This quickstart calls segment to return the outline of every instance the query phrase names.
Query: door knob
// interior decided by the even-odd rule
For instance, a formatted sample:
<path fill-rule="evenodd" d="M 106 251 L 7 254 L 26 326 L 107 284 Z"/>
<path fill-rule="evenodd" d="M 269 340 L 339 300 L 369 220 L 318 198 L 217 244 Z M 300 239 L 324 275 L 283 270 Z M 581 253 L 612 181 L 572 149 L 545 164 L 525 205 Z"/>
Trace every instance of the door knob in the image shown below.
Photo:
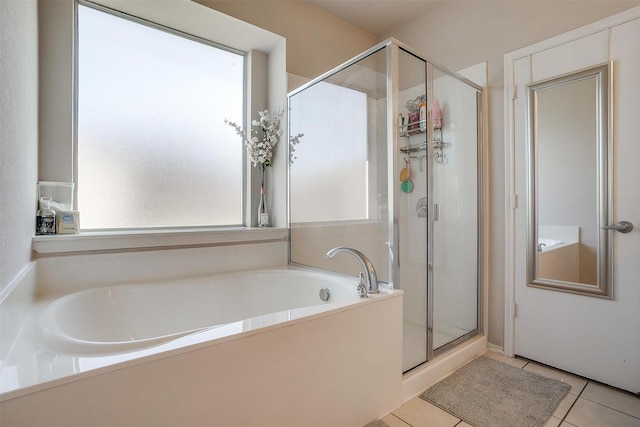
<path fill-rule="evenodd" d="M 613 225 L 605 226 L 601 227 L 602 229 L 613 230 L 618 231 L 622 233 L 628 233 L 633 230 L 633 224 L 627 221 L 620 221 Z"/>

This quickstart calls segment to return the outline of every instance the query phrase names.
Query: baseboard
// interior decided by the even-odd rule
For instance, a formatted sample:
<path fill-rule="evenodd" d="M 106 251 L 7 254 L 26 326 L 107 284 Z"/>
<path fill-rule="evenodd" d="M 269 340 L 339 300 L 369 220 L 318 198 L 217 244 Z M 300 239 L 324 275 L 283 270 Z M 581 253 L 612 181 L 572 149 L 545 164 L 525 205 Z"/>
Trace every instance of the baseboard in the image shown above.
<path fill-rule="evenodd" d="M 504 348 L 501 346 L 496 345 L 491 343 L 488 343 L 487 350 L 493 352 L 493 353 L 497 353 L 503 355 L 504 355 Z"/>

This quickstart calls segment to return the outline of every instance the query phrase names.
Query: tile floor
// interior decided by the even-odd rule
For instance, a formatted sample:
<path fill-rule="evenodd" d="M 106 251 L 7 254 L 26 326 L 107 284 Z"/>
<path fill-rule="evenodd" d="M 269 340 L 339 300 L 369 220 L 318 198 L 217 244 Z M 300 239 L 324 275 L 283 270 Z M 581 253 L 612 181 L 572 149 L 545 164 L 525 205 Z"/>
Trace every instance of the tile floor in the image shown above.
<path fill-rule="evenodd" d="M 521 359 L 508 358 L 496 353 L 488 352 L 484 355 L 520 368 L 563 381 L 571 385 L 571 389 L 547 422 L 544 427 L 640 427 L 640 397 L 611 388 L 582 378 L 571 374 Z M 420 398 L 415 397 L 381 419 L 391 427 L 470 427 L 466 423 Z"/>

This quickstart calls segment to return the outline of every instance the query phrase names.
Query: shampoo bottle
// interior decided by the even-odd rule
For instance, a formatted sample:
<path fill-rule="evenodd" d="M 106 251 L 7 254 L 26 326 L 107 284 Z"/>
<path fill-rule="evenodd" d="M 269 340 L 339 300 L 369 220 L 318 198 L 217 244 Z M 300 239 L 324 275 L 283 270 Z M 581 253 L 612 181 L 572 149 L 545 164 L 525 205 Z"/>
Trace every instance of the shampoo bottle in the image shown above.
<path fill-rule="evenodd" d="M 56 212 L 50 208 L 52 197 L 41 197 L 39 203 L 39 208 L 37 212 L 36 219 L 36 235 L 52 235 L 56 234 Z"/>
<path fill-rule="evenodd" d="M 425 101 L 420 102 L 419 110 L 420 130 L 422 131 L 426 131 L 426 105 Z"/>
<path fill-rule="evenodd" d="M 441 115 L 441 111 L 438 100 L 434 100 L 433 103 L 433 110 L 432 114 L 433 122 L 433 128 L 436 129 L 440 129 L 442 125 Z"/>

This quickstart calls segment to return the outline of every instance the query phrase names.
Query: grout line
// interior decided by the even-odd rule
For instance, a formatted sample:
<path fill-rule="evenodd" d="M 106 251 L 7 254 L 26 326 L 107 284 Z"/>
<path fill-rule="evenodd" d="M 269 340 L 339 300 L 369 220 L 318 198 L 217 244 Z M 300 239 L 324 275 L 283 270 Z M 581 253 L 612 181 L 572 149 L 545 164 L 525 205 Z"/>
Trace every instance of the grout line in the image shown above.
<path fill-rule="evenodd" d="M 593 380 L 589 380 L 586 384 L 592 383 L 608 389 L 613 392 L 619 393 L 623 395 L 627 395 L 636 398 L 640 398 L 640 397 L 628 391 L 616 388 L 617 387 L 612 386 Z M 614 408 L 603 403 L 598 401 L 587 398 L 582 398 L 588 401 L 629 416 L 636 419 L 640 420 L 640 417 L 630 414 L 619 409 Z"/>
<path fill-rule="evenodd" d="M 615 408 L 613 408 L 597 401 L 582 397 L 583 392 L 585 391 L 589 383 L 595 383 L 609 388 L 615 391 L 625 394 L 627 393 L 635 397 L 632 393 L 618 389 L 615 387 L 595 381 L 574 373 L 550 366 L 547 367 L 559 372 L 564 372 L 573 376 L 584 379 L 586 381 L 584 386 L 575 394 L 576 398 L 573 403 L 562 418 L 561 423 L 564 422 L 573 426 L 574 425 L 569 423 L 565 420 L 580 398 L 598 405 L 604 408 L 606 408 L 639 420 L 640 418 Z M 531 360 L 526 359 L 527 363 L 521 368 L 523 369 L 531 363 Z M 543 364 L 539 364 L 542 366 L 548 366 Z"/>
<path fill-rule="evenodd" d="M 392 412 L 391 411 L 391 415 L 392 415 L 404 423 L 411 427 L 413 427 L 410 423 L 400 417 Z"/>
<path fill-rule="evenodd" d="M 587 380 L 585 384 L 582 388 L 578 393 L 576 398 L 564 415 L 561 420 L 561 424 L 566 421 L 566 419 L 580 398 L 581 395 L 586 388 L 589 383 Z M 567 420 L 567 424 L 571 425 Z"/>
<path fill-rule="evenodd" d="M 577 402 L 580 397 L 582 393 L 586 388 L 587 384 L 588 386 L 589 381 L 586 381 L 585 385 L 582 388 L 578 393 L 575 400 L 574 401 L 566 412 L 561 419 L 560 424 L 558 425 L 563 425 L 561 424 L 565 422 L 568 424 L 574 426 L 565 420 Z M 523 369 L 531 363 L 532 363 L 531 360 L 526 359 L 525 358 L 526 362 L 521 369 Z M 557 368 L 551 367 L 550 368 L 554 370 L 559 371 Z M 566 397 L 568 395 L 571 393 L 567 393 L 568 394 L 564 396 Z M 543 365 L 541 366 L 545 366 L 547 365 Z M 571 374 L 574 375 L 576 374 Z"/>
<path fill-rule="evenodd" d="M 580 397 L 586 388 L 587 386 L 590 382 L 588 379 L 585 384 L 578 394 L 579 399 Z"/>
<path fill-rule="evenodd" d="M 606 405 L 600 402 L 586 398 L 581 398 L 586 401 L 590 402 L 607 409 L 617 412 L 635 419 L 640 420 L 640 418 L 633 415 L 625 412 L 619 409 L 614 408 Z M 576 401 L 577 403 L 577 398 Z"/>

